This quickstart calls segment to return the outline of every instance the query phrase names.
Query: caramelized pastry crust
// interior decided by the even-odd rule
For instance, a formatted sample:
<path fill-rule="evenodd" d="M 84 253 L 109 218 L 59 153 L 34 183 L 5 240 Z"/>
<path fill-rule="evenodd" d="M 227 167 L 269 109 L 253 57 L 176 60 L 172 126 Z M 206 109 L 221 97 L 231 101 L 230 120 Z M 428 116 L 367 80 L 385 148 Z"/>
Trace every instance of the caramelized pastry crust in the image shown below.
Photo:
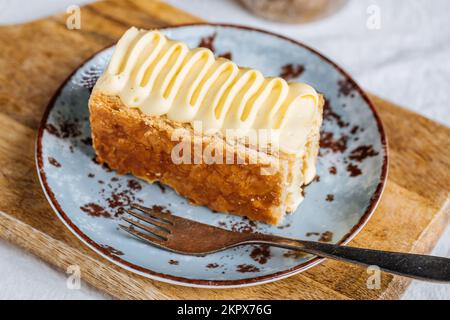
<path fill-rule="evenodd" d="M 286 182 L 288 173 L 287 162 L 280 162 L 273 156 L 258 154 L 266 159 L 253 164 L 249 158 L 256 154 L 248 150 L 234 150 L 236 158 L 245 155 L 247 164 L 176 164 L 172 161 L 171 151 L 179 142 L 170 140 L 174 130 L 183 126 L 191 132 L 190 139 L 195 135 L 189 124 L 181 124 L 164 117 L 145 115 L 137 109 L 128 108 L 116 97 L 96 93 L 91 96 L 89 106 L 93 143 L 99 163 L 105 163 L 120 174 L 130 173 L 149 182 L 160 181 L 176 190 L 179 194 L 187 198 L 194 204 L 207 206 L 213 210 L 246 216 L 250 219 L 272 224 L 278 224 L 286 210 Z M 200 140 L 204 151 L 209 144 L 220 143 L 221 137 L 215 136 Z M 269 175 L 261 175 L 261 167 L 271 167 L 274 173 Z"/>

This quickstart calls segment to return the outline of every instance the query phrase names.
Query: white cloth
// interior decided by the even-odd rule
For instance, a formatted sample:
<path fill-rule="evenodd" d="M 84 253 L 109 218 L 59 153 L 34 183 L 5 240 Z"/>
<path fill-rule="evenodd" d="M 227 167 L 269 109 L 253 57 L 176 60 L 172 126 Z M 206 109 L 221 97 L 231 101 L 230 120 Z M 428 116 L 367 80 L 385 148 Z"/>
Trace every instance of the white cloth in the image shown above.
<path fill-rule="evenodd" d="M 209 21 L 234 23 L 254 26 L 283 34 L 301 41 L 317 49 L 347 69 L 365 89 L 444 124 L 450 125 L 450 89 L 450 23 L 448 19 L 450 8 L 450 1 L 446 0 L 353 0 L 339 13 L 329 18 L 305 25 L 288 25 L 269 22 L 255 17 L 244 10 L 235 0 L 166 0 L 170 3 Z M 53 269 L 37 258 L 10 244 L 0 241 L 0 299 L 40 299 L 82 299 L 105 298 L 101 293 L 83 283 L 80 290 L 71 290 L 66 287 L 66 274 Z M 33 0 L 24 5 L 22 1 L 0 0 L 0 24 L 24 22 L 64 10 L 70 5 L 89 2 L 88 0 Z M 414 281 L 403 297 L 407 299 L 450 299 L 450 285 L 432 284 Z M 433 254 L 450 257 L 450 227 L 434 249 Z M 380 11 L 380 29 L 371 29 L 367 28 L 368 7 L 375 4 Z"/>

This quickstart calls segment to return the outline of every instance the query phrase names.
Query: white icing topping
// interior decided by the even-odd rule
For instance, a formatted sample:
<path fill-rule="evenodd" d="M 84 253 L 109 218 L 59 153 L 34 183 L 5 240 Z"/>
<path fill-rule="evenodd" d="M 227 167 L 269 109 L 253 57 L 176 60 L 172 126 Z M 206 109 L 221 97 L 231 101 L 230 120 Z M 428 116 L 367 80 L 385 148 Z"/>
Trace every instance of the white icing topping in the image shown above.
<path fill-rule="evenodd" d="M 202 121 L 203 128 L 212 131 L 221 131 L 225 133 L 225 129 L 238 129 L 235 134 L 239 136 L 245 136 L 253 129 L 270 129 L 272 143 L 277 142 L 281 151 L 291 154 L 301 154 L 318 112 L 319 96 L 311 86 L 301 83 L 287 83 L 283 78 L 266 78 L 257 70 L 240 68 L 231 61 L 223 58 L 216 59 L 211 51 L 205 48 L 189 49 L 184 43 L 168 39 L 158 31 L 148 31 L 130 28 L 118 42 L 108 68 L 96 84 L 94 90 L 99 90 L 106 94 L 119 96 L 124 104 L 132 108 L 138 108 L 147 115 L 165 115 L 172 120 L 182 122 Z"/>

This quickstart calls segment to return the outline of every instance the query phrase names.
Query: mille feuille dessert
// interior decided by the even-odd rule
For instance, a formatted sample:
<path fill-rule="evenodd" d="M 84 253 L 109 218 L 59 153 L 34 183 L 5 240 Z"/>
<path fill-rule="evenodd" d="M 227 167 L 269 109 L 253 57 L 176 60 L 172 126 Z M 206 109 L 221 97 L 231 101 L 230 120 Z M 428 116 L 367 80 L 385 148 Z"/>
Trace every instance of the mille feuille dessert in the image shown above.
<path fill-rule="evenodd" d="M 89 103 L 93 143 L 99 163 L 104 163 L 121 174 L 130 173 L 151 183 L 158 181 L 171 187 L 194 204 L 204 205 L 215 211 L 232 213 L 271 224 L 278 224 L 286 212 L 294 212 L 302 200 L 302 187 L 312 181 L 315 176 L 315 162 L 319 147 L 319 131 L 322 120 L 323 98 L 310 86 L 300 83 L 288 83 L 281 78 L 265 77 L 257 70 L 241 68 L 228 59 L 214 57 L 213 52 L 205 48 L 189 49 L 186 44 L 168 39 L 158 31 L 148 31 L 131 28 L 119 40 L 108 67 L 94 87 Z"/>

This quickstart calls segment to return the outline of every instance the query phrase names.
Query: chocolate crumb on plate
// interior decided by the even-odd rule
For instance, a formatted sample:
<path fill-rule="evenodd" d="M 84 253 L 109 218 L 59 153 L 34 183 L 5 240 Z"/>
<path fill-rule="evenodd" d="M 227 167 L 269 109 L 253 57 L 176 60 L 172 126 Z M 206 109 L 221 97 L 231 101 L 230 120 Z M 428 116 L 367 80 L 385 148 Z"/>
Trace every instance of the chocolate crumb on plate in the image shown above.
<path fill-rule="evenodd" d="M 81 139 L 81 142 L 85 144 L 85 145 L 92 146 L 92 138 L 90 137 L 86 137 L 88 138 Z"/>
<path fill-rule="evenodd" d="M 322 233 L 318 241 L 323 242 L 331 242 L 333 238 L 333 233 L 330 231 L 326 231 Z"/>
<path fill-rule="evenodd" d="M 353 126 L 353 127 L 350 132 L 352 134 L 356 134 L 359 128 L 359 126 Z"/>
<path fill-rule="evenodd" d="M 127 184 L 128 188 L 129 188 L 134 191 L 140 191 L 142 188 L 141 184 L 138 181 L 131 179 L 129 180 L 128 180 Z"/>
<path fill-rule="evenodd" d="M 286 223 L 288 224 L 278 226 L 277 228 L 281 230 L 291 227 L 291 223 Z M 302 192 L 303 194 L 303 189 Z"/>
<path fill-rule="evenodd" d="M 306 235 L 308 237 L 314 236 L 318 236 L 321 234 L 318 232 L 307 232 Z"/>
<path fill-rule="evenodd" d="M 198 47 L 201 47 L 206 48 L 210 50 L 214 53 L 216 53 L 216 50 L 214 44 L 217 34 L 218 33 L 213 33 L 212 35 L 201 38 L 200 43 L 199 41 Z M 230 52 L 226 52 L 217 56 L 223 58 L 227 59 L 232 60 L 232 53 Z"/>
<path fill-rule="evenodd" d="M 232 54 L 231 52 L 227 52 L 219 55 L 217 56 L 223 58 L 227 59 L 232 60 Z"/>
<path fill-rule="evenodd" d="M 213 33 L 212 35 L 201 38 L 200 43 L 199 41 L 198 47 L 201 47 L 209 49 L 213 52 L 215 52 L 214 42 L 217 35 L 217 33 Z"/>
<path fill-rule="evenodd" d="M 339 96 L 349 97 L 347 96 L 354 97 L 354 92 L 357 91 L 357 85 L 350 79 L 343 79 L 338 81 L 339 91 Z"/>
<path fill-rule="evenodd" d="M 350 160 L 354 160 L 358 162 L 361 162 L 367 158 L 377 156 L 379 153 L 374 150 L 372 146 L 363 145 L 358 147 L 352 151 L 349 157 Z"/>
<path fill-rule="evenodd" d="M 154 185 L 158 186 L 162 193 L 165 193 L 166 191 L 166 187 L 158 181 L 154 183 L 156 184 Z"/>
<path fill-rule="evenodd" d="M 59 138 L 60 137 L 61 137 L 59 132 L 57 128 L 52 124 L 49 123 L 45 125 L 45 130 L 50 134 L 55 136 Z"/>
<path fill-rule="evenodd" d="M 255 222 L 250 220 L 247 220 L 249 219 L 245 217 L 244 216 L 243 221 L 236 222 L 231 225 L 231 227 L 232 231 L 244 233 L 250 233 L 255 231 L 257 226 Z"/>
<path fill-rule="evenodd" d="M 337 170 L 336 166 L 331 166 L 329 169 L 329 173 L 333 175 L 336 175 L 337 174 Z"/>
<path fill-rule="evenodd" d="M 118 256 L 120 256 L 124 254 L 123 252 L 112 247 L 108 245 L 100 245 L 101 249 L 100 249 L 103 253 L 110 254 Z"/>
<path fill-rule="evenodd" d="M 226 222 L 223 221 L 219 221 L 218 223 L 218 227 L 219 226 L 223 228 L 227 227 L 226 226 Z"/>
<path fill-rule="evenodd" d="M 50 164 L 58 168 L 62 166 L 61 165 L 56 159 L 52 157 L 48 157 L 48 160 Z"/>
<path fill-rule="evenodd" d="M 270 246 L 266 245 L 261 245 L 259 246 L 255 246 L 252 251 L 251 250 L 250 256 L 252 259 L 260 264 L 265 264 L 270 258 L 271 257 Z"/>
<path fill-rule="evenodd" d="M 334 153 L 342 153 L 347 150 L 348 135 L 343 135 L 339 138 L 335 140 L 334 135 L 332 132 L 321 132 L 320 139 L 320 149 L 323 150 L 330 150 Z"/>
<path fill-rule="evenodd" d="M 59 128 L 60 134 L 62 138 L 74 138 L 79 137 L 82 133 L 80 127 L 80 125 L 78 119 L 74 119 L 73 121 L 66 120 L 62 120 L 59 124 Z"/>
<path fill-rule="evenodd" d="M 358 166 L 350 163 L 347 167 L 347 171 L 348 171 L 351 177 L 355 177 L 361 175 L 362 173 L 362 172 Z"/>
<path fill-rule="evenodd" d="M 108 212 L 101 206 L 95 203 L 88 203 L 80 207 L 81 210 L 86 213 L 90 216 L 94 217 L 98 217 L 111 218 L 111 214 Z"/>
<path fill-rule="evenodd" d="M 304 73 L 305 69 L 304 65 L 299 64 L 293 65 L 295 64 L 287 64 L 283 66 L 282 67 L 282 71 L 281 69 L 280 77 L 286 80 L 287 81 L 294 79 L 300 76 Z"/>
<path fill-rule="evenodd" d="M 134 200 L 134 198 L 125 190 L 126 191 L 116 192 L 112 192 L 110 198 L 109 196 L 106 200 L 108 203 L 109 208 L 114 209 L 115 211 L 115 218 L 121 215 L 126 212 L 125 211 L 124 207 L 130 205 Z"/>
<path fill-rule="evenodd" d="M 325 100 L 325 103 L 323 107 L 323 119 L 327 121 L 332 121 L 334 120 L 338 126 L 338 127 L 343 128 L 348 127 L 350 123 L 343 121 L 342 116 L 336 113 L 333 109 L 331 105 L 328 100 Z"/>
<path fill-rule="evenodd" d="M 238 264 L 236 271 L 241 273 L 258 272 L 261 270 L 257 267 L 253 265 L 245 264 L 240 264 L 239 266 Z"/>

